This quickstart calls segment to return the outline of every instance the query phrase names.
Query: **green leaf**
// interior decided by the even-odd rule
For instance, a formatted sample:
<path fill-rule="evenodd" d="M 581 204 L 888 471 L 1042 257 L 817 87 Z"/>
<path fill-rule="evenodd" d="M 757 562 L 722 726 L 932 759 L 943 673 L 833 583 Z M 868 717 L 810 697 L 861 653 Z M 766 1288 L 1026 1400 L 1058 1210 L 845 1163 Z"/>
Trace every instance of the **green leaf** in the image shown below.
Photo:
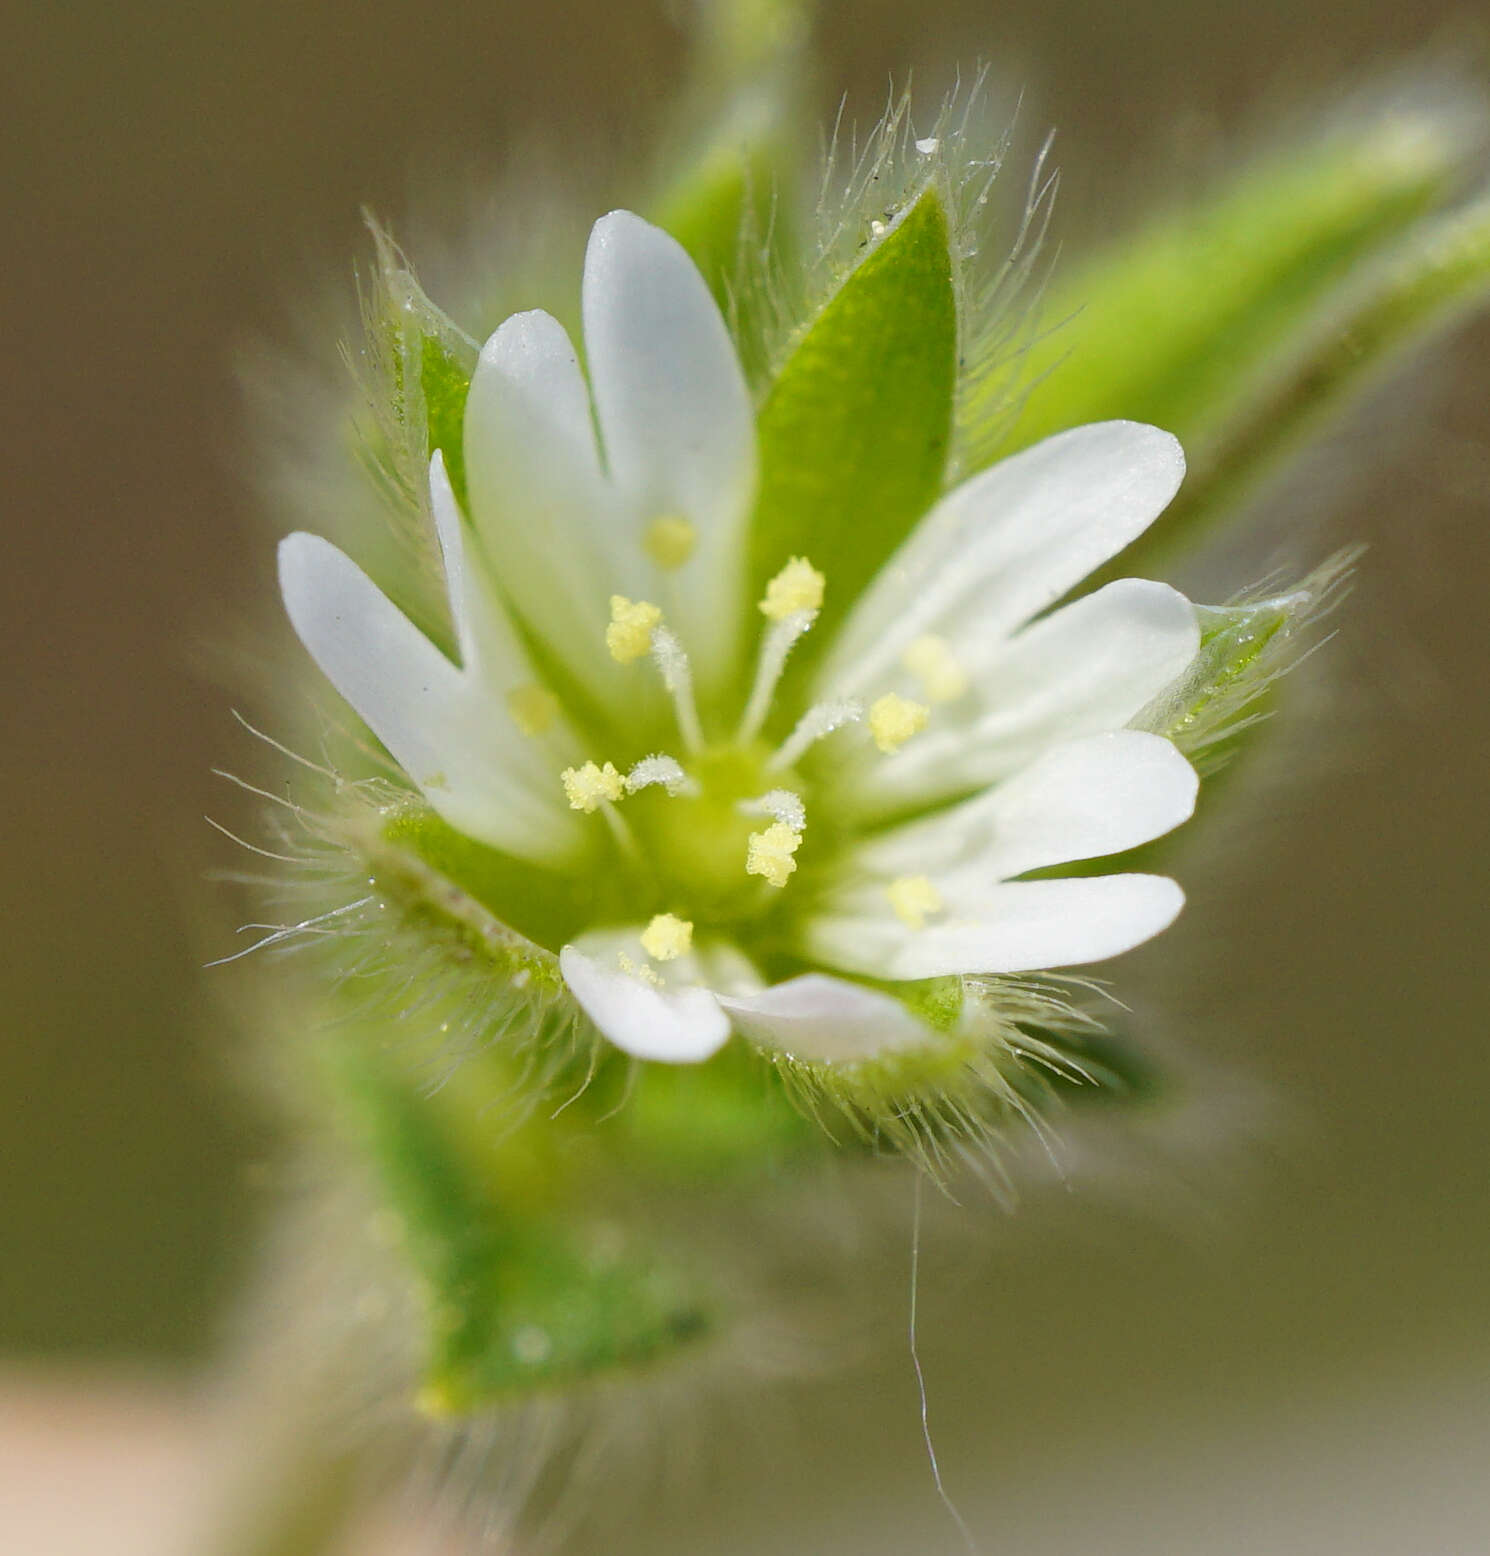
<path fill-rule="evenodd" d="M 1172 532 L 1191 531 L 1236 504 L 1310 433 L 1392 369 L 1401 357 L 1490 301 L 1490 198 L 1482 197 L 1466 207 L 1420 224 L 1405 242 L 1346 286 L 1272 377 L 1215 438 L 1192 458 L 1188 478 L 1165 525 Z"/>
<path fill-rule="evenodd" d="M 821 639 L 932 504 L 941 489 L 948 448 L 957 359 L 957 319 L 946 214 L 938 191 L 927 188 L 878 241 L 800 336 L 768 394 L 759 415 L 760 489 L 752 543 L 753 586 L 757 594 L 792 555 L 806 555 L 828 578 L 822 623 L 808 640 Z"/>
<path fill-rule="evenodd" d="M 385 1056 L 364 1042 L 343 1037 L 329 1047 L 328 1072 L 345 1126 L 375 1165 L 381 1189 L 402 1230 L 402 1247 L 425 1289 L 429 1352 L 422 1403 L 435 1414 L 464 1413 L 496 1399 L 561 1386 L 653 1362 L 709 1332 L 713 1309 L 674 1267 L 634 1241 L 600 1237 L 581 1207 L 555 1208 L 525 1185 L 544 1180 L 539 1164 L 519 1161 L 525 1149 L 552 1158 L 549 1120 L 502 1135 L 487 1125 L 502 1144 L 484 1160 L 463 1149 L 444 1095 L 426 1096 Z"/>
<path fill-rule="evenodd" d="M 1279 153 L 1243 169 L 1206 201 L 1165 213 L 1061 278 L 1042 311 L 1054 328 L 1030 351 L 1029 372 L 1037 382 L 1014 431 L 1014 446 L 1025 446 L 1066 427 L 1116 417 L 1147 421 L 1176 433 L 1189 452 L 1212 439 L 1315 308 L 1357 265 L 1388 247 L 1446 193 L 1470 147 L 1456 118 L 1396 110 L 1352 131 Z"/>

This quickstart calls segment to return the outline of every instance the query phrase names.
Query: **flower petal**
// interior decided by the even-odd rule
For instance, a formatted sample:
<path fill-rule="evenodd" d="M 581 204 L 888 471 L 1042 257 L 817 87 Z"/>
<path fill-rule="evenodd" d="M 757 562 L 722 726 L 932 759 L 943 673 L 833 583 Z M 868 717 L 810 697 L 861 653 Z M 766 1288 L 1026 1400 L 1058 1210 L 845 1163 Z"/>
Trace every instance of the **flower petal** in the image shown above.
<path fill-rule="evenodd" d="M 1174 829 L 1193 814 L 1199 778 L 1185 757 L 1163 736 L 1120 729 L 1059 745 L 1011 778 L 963 804 L 887 832 L 848 853 L 846 865 L 885 880 L 903 875 L 930 874 L 944 894 L 961 882 L 981 889 L 1032 870 L 1124 852 Z"/>
<path fill-rule="evenodd" d="M 1192 603 L 1166 584 L 1125 578 L 1034 622 L 973 668 L 971 689 L 955 703 L 935 707 L 930 728 L 886 760 L 867 745 L 850 747 L 854 759 L 835 775 L 836 800 L 859 817 L 885 814 L 987 786 L 1022 767 L 1056 743 L 1124 726 L 1185 671 L 1199 648 L 1199 628 Z"/>
<path fill-rule="evenodd" d="M 524 858 L 550 863 L 572 852 L 582 835 L 562 805 L 556 783 L 551 791 L 524 779 L 521 738 L 480 680 L 455 666 L 387 599 L 360 568 L 329 542 L 305 532 L 288 536 L 279 547 L 279 583 L 291 624 L 316 663 L 445 820 L 470 836 Z"/>
<path fill-rule="evenodd" d="M 850 1063 L 871 1058 L 889 1050 L 926 1045 L 936 1034 L 895 998 L 842 979 L 810 973 L 772 986 L 757 994 L 744 998 L 719 997 L 719 1002 L 741 1034 L 758 1045 L 796 1058 L 832 1064 Z"/>
<path fill-rule="evenodd" d="M 805 936 L 807 949 L 824 963 L 852 972 L 895 979 L 913 979 L 963 973 L 999 974 L 1058 968 L 1100 961 L 1131 949 L 1167 928 L 1183 906 L 1183 893 L 1175 881 L 1159 876 L 1130 874 L 1001 884 L 983 892 L 974 917 L 954 914 L 918 930 L 909 929 L 890 914 L 824 915 L 809 922 Z"/>
<path fill-rule="evenodd" d="M 943 499 L 896 554 L 852 612 L 818 677 L 819 695 L 867 694 L 895 676 L 904 650 L 921 635 L 937 634 L 959 646 L 995 644 L 1051 605 L 1145 530 L 1172 498 L 1184 473 L 1183 453 L 1173 436 L 1142 424 L 1116 421 L 1075 428 L 1050 438 L 982 472 Z"/>
<path fill-rule="evenodd" d="M 601 469 L 588 392 L 574 348 L 559 322 L 536 310 L 507 318 L 483 347 L 471 385 L 465 417 L 464 444 L 471 516 L 488 556 L 500 564 L 503 588 L 530 626 L 583 683 L 606 687 L 617 672 L 604 650 L 611 594 L 640 595 L 644 572 L 641 552 L 632 557 L 625 543 L 630 528 Z"/>
<path fill-rule="evenodd" d="M 614 1045 L 638 1058 L 676 1063 L 697 1063 L 710 1057 L 728 1040 L 731 1025 L 713 994 L 700 986 L 654 987 L 635 974 L 608 965 L 569 944 L 560 952 L 560 968 L 566 983 L 585 1013 Z"/>
<path fill-rule="evenodd" d="M 749 393 L 734 347 L 714 299 L 692 260 L 672 237 L 627 211 L 615 211 L 595 223 L 587 252 L 583 285 L 583 313 L 587 360 L 609 477 L 637 519 L 632 541 L 640 555 L 644 526 L 654 518 L 672 514 L 688 519 L 697 531 L 694 553 L 680 568 L 668 604 L 669 615 L 693 659 L 695 678 L 707 688 L 731 669 L 741 624 L 744 531 L 755 483 L 754 417 Z"/>

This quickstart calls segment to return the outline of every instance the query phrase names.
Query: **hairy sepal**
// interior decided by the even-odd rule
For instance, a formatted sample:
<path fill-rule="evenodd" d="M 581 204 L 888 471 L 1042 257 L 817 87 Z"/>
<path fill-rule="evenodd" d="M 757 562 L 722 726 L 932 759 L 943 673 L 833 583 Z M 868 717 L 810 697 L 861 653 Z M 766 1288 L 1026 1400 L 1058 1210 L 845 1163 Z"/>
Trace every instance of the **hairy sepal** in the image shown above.
<path fill-rule="evenodd" d="M 1198 607 L 1202 646 L 1183 678 L 1133 720 L 1133 727 L 1164 735 L 1187 755 L 1203 776 L 1214 772 L 1238 752 L 1249 734 L 1266 718 L 1275 684 L 1317 641 L 1308 630 L 1341 599 L 1358 552 L 1353 550 L 1335 556 L 1289 591 L 1213 607 Z"/>
<path fill-rule="evenodd" d="M 1118 1067 L 1083 1066 L 1083 1045 L 1109 1041 L 1099 1024 L 1059 984 L 1014 978 L 951 977 L 877 987 L 902 1001 L 927 1027 L 927 1042 L 850 1063 L 824 1064 L 785 1054 L 767 1055 L 792 1099 L 838 1146 L 905 1158 L 945 1189 L 969 1175 L 1006 1200 L 1014 1192 L 1006 1158 L 1032 1137 L 1045 1139 L 1044 1113 L 1062 1091 L 1111 1089 L 1111 1096 L 1129 1095 Z"/>
<path fill-rule="evenodd" d="M 939 188 L 926 186 L 886 227 L 796 342 L 765 398 L 759 417 L 760 485 L 751 552 L 752 586 L 758 595 L 791 555 L 806 555 L 829 581 L 820 624 L 830 629 L 939 494 L 947 459 L 956 375 L 957 319 L 946 208 Z M 798 653 L 800 662 L 825 634 L 820 628 Z"/>
<path fill-rule="evenodd" d="M 365 559 L 377 583 L 446 649 L 450 642 L 448 608 L 429 498 L 429 464 L 434 451 L 441 450 L 457 497 L 465 498 L 462 432 L 465 401 L 479 346 L 427 297 L 388 232 L 369 220 L 376 256 L 375 277 L 363 297 L 364 343 L 353 359 L 369 414 L 353 420 L 359 459 L 381 494 L 403 565 L 381 567 L 375 555 Z"/>

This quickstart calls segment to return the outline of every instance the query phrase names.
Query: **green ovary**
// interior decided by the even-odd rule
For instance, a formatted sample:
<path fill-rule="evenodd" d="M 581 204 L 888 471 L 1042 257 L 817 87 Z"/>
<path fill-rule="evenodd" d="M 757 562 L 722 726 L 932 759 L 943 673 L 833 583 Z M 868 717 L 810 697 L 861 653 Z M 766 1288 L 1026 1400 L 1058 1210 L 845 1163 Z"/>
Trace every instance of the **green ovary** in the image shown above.
<path fill-rule="evenodd" d="M 780 891 L 746 869 L 751 836 L 771 827 L 772 817 L 740 808 L 773 789 L 785 788 L 801 797 L 803 786 L 795 773 L 766 771 L 767 748 L 759 744 L 729 745 L 706 748 L 683 764 L 698 792 L 673 795 L 652 788 L 628 799 L 621 810 L 639 842 L 643 865 L 654 884 L 653 905 L 704 925 L 732 923 L 765 915 L 779 904 Z"/>

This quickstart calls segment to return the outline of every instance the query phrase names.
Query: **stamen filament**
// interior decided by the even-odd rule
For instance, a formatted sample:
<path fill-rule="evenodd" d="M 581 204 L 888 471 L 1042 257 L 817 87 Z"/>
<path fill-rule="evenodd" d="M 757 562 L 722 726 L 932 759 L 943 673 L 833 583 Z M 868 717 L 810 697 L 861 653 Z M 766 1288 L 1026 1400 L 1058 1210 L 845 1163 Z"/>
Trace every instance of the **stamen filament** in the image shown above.
<path fill-rule="evenodd" d="M 667 690 L 673 699 L 679 729 L 686 747 L 693 753 L 703 748 L 704 739 L 695 700 L 690 664 L 686 652 L 674 634 L 666 628 L 658 626 L 652 631 L 651 650 Z"/>
<path fill-rule="evenodd" d="M 797 640 L 810 629 L 817 617 L 817 611 L 804 609 L 792 613 L 775 622 L 763 635 L 751 694 L 741 720 L 737 738 L 742 743 L 755 737 L 764 723 L 788 657 Z"/>
<path fill-rule="evenodd" d="M 816 742 L 845 725 L 857 722 L 864 717 L 864 705 L 856 699 L 837 699 L 815 704 L 804 713 L 791 734 L 765 763 L 766 771 L 779 771 L 792 766 Z"/>
<path fill-rule="evenodd" d="M 598 808 L 604 818 L 621 853 L 635 866 L 645 866 L 645 855 L 632 829 L 622 816 L 614 803 L 602 801 Z"/>

